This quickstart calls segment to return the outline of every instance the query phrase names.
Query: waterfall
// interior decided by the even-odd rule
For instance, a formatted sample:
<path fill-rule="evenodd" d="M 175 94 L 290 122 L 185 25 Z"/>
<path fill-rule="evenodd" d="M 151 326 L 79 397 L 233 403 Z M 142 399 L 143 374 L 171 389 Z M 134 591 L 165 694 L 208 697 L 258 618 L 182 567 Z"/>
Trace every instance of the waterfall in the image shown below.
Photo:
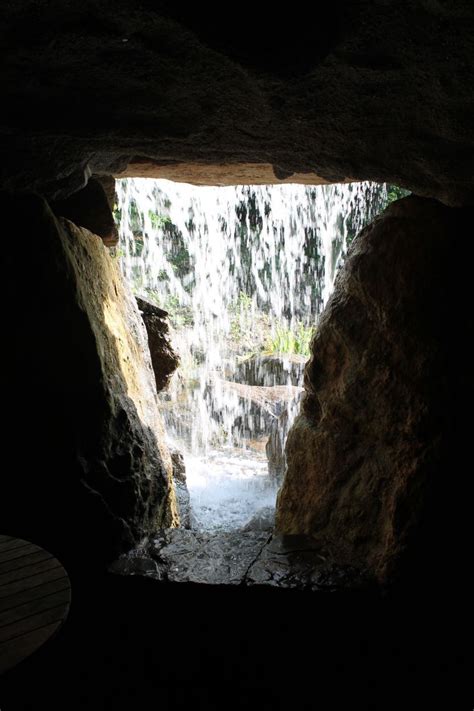
<path fill-rule="evenodd" d="M 274 504 L 279 473 L 269 476 L 265 448 L 269 435 L 276 459 L 298 407 L 303 368 L 313 330 L 332 290 L 336 272 L 354 235 L 387 203 L 386 186 L 368 183 L 321 186 L 282 185 L 264 186 L 199 187 L 162 180 L 130 179 L 117 181 L 121 266 L 135 292 L 169 312 L 174 346 L 182 361 L 167 392 L 160 395 L 171 445 L 183 451 L 191 498 L 198 525 L 209 530 L 241 527 L 261 506 Z"/>

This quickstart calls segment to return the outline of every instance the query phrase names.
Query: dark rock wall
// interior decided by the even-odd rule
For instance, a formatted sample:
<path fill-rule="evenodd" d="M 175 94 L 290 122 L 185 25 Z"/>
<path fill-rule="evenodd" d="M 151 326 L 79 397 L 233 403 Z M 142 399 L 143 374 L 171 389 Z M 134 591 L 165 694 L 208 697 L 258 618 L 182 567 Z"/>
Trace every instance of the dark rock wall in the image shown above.
<path fill-rule="evenodd" d="M 50 206 L 55 215 L 63 217 L 101 237 L 105 244 L 110 247 L 116 246 L 118 242 L 118 231 L 113 218 L 110 191 L 113 183 L 113 190 L 115 194 L 115 182 L 113 178 L 105 183 L 109 190 L 108 194 L 99 180 L 91 177 L 85 187 L 62 200 L 50 201 Z"/>
<path fill-rule="evenodd" d="M 2 533 L 20 536 L 47 548 L 72 570 L 82 565 L 90 569 L 107 564 L 119 551 L 126 550 L 152 529 L 177 522 L 171 485 L 171 458 L 164 442 L 152 369 L 146 347 L 146 334 L 134 298 L 123 285 L 118 267 L 99 238 L 67 221 L 59 222 L 42 199 L 35 196 L 20 198 L 2 195 L 1 206 L 3 239 L 2 256 L 2 317 L 3 337 L 2 360 L 3 450 L 0 483 L 0 519 Z"/>
<path fill-rule="evenodd" d="M 388 181 L 456 205 L 473 201 L 472 170 L 474 155 L 473 43 L 474 5 L 464 0 L 443 3 L 425 0 L 409 3 L 338 0 L 333 3 L 284 12 L 243 2 L 233 14 L 202 2 L 195 8 L 177 7 L 176 3 L 121 0 L 77 4 L 74 0 L 33 3 L 21 0 L 4 7 L 0 40 L 2 48 L 1 185 L 16 189 L 33 189 L 54 199 L 82 188 L 91 173 L 118 173 L 132 161 L 155 162 L 158 166 L 184 164 L 183 170 L 174 174 L 177 179 L 188 180 L 193 164 L 228 165 L 226 182 L 239 182 L 239 165 L 253 164 L 253 180 L 258 182 L 258 166 L 272 166 L 275 181 L 310 173 L 331 182 L 352 178 Z"/>
<path fill-rule="evenodd" d="M 411 196 L 393 204 L 359 235 L 326 309 L 312 345 L 312 355 L 305 372 L 305 394 L 301 412 L 289 434 L 286 451 L 288 469 L 278 498 L 276 524 L 280 532 L 311 534 L 333 548 L 341 560 L 362 565 L 381 580 L 395 579 L 409 564 L 412 579 L 428 574 L 428 581 L 444 584 L 441 560 L 455 568 L 466 540 L 465 489 L 468 468 L 473 377 L 469 353 L 473 330 L 470 270 L 474 253 L 471 210 L 447 208 L 433 201 Z"/>

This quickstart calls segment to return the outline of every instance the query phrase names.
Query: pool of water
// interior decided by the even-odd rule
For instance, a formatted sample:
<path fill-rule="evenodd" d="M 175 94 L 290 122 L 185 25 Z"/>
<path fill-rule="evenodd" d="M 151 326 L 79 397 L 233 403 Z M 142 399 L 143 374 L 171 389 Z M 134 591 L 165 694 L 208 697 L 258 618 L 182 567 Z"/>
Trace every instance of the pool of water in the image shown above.
<path fill-rule="evenodd" d="M 275 506 L 277 487 L 275 481 L 268 476 L 267 461 L 264 453 L 244 452 L 230 448 L 211 452 L 207 457 L 201 458 L 184 453 L 187 482 L 191 500 L 191 506 L 199 530 L 208 531 L 231 531 L 245 526 L 262 507 Z"/>

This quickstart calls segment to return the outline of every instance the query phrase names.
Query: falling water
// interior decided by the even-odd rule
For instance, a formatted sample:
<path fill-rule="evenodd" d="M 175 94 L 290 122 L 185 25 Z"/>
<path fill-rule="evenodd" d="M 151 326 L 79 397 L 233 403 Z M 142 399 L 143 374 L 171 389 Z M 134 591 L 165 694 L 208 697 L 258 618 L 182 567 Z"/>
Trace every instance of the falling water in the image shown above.
<path fill-rule="evenodd" d="M 160 395 L 171 445 L 184 453 L 188 485 L 198 527 L 219 530 L 243 526 L 261 507 L 274 504 L 278 477 L 269 475 L 264 447 L 269 437 L 279 451 L 297 409 L 309 339 L 332 289 L 337 269 L 353 236 L 387 203 L 385 186 L 367 183 L 311 187 L 296 185 L 216 187 L 198 187 L 161 180 L 133 179 L 117 181 L 118 209 L 120 224 L 122 267 L 135 292 L 170 312 L 173 344 L 182 360 L 168 391 Z"/>

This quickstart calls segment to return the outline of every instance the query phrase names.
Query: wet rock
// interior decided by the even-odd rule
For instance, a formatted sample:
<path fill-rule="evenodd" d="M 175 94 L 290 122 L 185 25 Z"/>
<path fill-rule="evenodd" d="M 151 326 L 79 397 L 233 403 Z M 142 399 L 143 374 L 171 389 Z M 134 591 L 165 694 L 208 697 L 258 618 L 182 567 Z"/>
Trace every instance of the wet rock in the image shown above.
<path fill-rule="evenodd" d="M 285 385 L 302 386 L 304 367 L 309 357 L 296 354 L 290 354 L 285 356 L 274 355 L 262 356 L 255 355 L 242 361 L 238 365 L 234 378 L 237 382 L 253 386 L 278 386 Z"/>
<path fill-rule="evenodd" d="M 283 408 L 284 404 L 295 399 L 303 392 L 303 388 L 291 385 L 280 385 L 268 387 L 258 386 L 253 386 L 229 381 L 219 380 L 219 384 L 224 390 L 236 394 L 240 399 L 251 403 L 274 417 L 279 415 Z"/>
<path fill-rule="evenodd" d="M 265 447 L 268 463 L 268 469 L 269 475 L 281 485 L 285 473 L 286 465 L 285 444 L 290 425 L 299 410 L 302 396 L 301 392 L 293 402 L 286 406 L 279 416 L 270 423 L 270 434 Z"/>
<path fill-rule="evenodd" d="M 3 325 L 11 336 L 11 347 L 2 352 L 4 378 L 2 388 L 3 403 L 10 414 L 2 430 L 16 460 L 12 475 L 0 478 L 0 516 L 4 531 L 38 543 L 54 554 L 69 568 L 102 566 L 160 526 L 177 524 L 171 485 L 171 459 L 165 440 L 147 345 L 146 332 L 134 298 L 123 279 L 117 263 L 97 236 L 62 219 L 56 219 L 44 200 L 34 196 L 16 197 L 0 196 L 4 228 L 26 238 L 34 233 L 37 238 L 22 255 L 21 270 L 25 288 L 17 289 L 17 250 L 3 247 L 3 299 L 12 288 L 17 291 L 18 311 L 4 309 Z M 31 420 L 26 447 L 24 429 L 18 426 L 28 406 Z"/>
<path fill-rule="evenodd" d="M 280 483 L 283 479 L 286 466 L 286 460 L 284 446 L 288 432 L 288 412 L 285 411 L 271 424 L 270 435 L 266 444 L 266 452 L 268 463 L 268 471 L 270 476 Z"/>
<path fill-rule="evenodd" d="M 264 546 L 259 556 L 249 569 L 246 576 L 246 584 L 267 585 L 277 587 L 329 592 L 347 589 L 367 588 L 371 585 L 368 577 L 355 567 L 348 565 L 342 565 L 332 560 L 330 555 L 317 541 L 307 536 L 274 536 L 268 544 Z"/>
<path fill-rule="evenodd" d="M 237 585 L 243 582 L 247 570 L 259 554 L 268 537 L 266 532 L 236 532 L 213 534 L 177 529 L 161 533 L 148 547 L 147 555 L 157 561 L 160 575 L 166 575 L 167 580 L 174 582 L 190 582 L 206 584 L 226 584 Z"/>
<path fill-rule="evenodd" d="M 393 204 L 359 235 L 320 322 L 305 375 L 305 393 L 301 411 L 289 433 L 286 451 L 287 471 L 277 502 L 276 527 L 281 533 L 313 535 L 339 552 L 339 558 L 366 567 L 381 580 L 397 578 L 408 565 L 413 576 L 423 576 L 436 567 L 442 549 L 447 559 L 454 555 L 463 538 L 455 471 L 463 471 L 462 461 L 471 456 L 466 450 L 466 416 L 470 408 L 472 385 L 470 367 L 456 348 L 461 333 L 464 344 L 472 337 L 473 321 L 462 305 L 469 301 L 472 241 L 463 239 L 471 225 L 470 211 L 447 208 L 434 201 L 409 197 Z M 454 272 L 447 264 L 447 254 L 464 255 Z"/>
<path fill-rule="evenodd" d="M 257 512 L 247 524 L 243 527 L 242 531 L 270 531 L 273 529 L 275 521 L 275 511 L 274 507 L 268 506 L 269 507 L 264 507 Z"/>
<path fill-rule="evenodd" d="M 165 390 L 160 393 L 160 408 L 164 419 L 166 430 L 175 433 L 176 439 L 184 444 L 188 449 L 192 447 L 193 434 L 196 425 L 193 413 L 189 408 L 186 390 L 181 391 L 181 396 L 176 399 L 172 399 L 168 392 Z"/>
<path fill-rule="evenodd" d="M 148 336 L 148 341 L 155 378 L 157 392 L 159 392 L 167 387 L 172 375 L 178 366 L 180 361 L 178 356 L 173 349 L 170 340 L 169 327 L 167 321 L 168 313 L 141 297 L 136 297 L 137 303 L 144 322 Z"/>
<path fill-rule="evenodd" d="M 67 218 L 78 226 L 83 227 L 100 237 L 106 246 L 113 247 L 118 243 L 118 231 L 116 227 L 108 197 L 101 182 L 97 179 L 91 177 L 85 187 L 65 199 L 50 202 L 51 208 L 55 215 Z"/>
<path fill-rule="evenodd" d="M 239 399 L 240 409 L 240 414 L 233 422 L 232 430 L 236 443 L 243 438 L 251 440 L 255 440 L 268 433 L 274 420 L 285 408 L 289 402 L 293 402 L 301 393 L 303 389 L 292 385 L 267 387 L 259 386 L 251 386 L 215 377 L 209 382 L 205 391 L 204 396 L 215 400 L 223 396 L 233 396 Z M 225 413 L 225 399 L 220 413 L 216 413 L 216 419 L 222 418 L 222 423 Z"/>
<path fill-rule="evenodd" d="M 309 537 L 301 536 L 272 537 L 269 531 L 237 531 L 225 533 L 207 533 L 174 529 L 162 532 L 147 544 L 123 556 L 113 564 L 110 571 L 124 575 L 142 575 L 164 581 L 218 585 L 256 585 L 328 592 L 361 589 L 368 590 L 372 584 L 369 578 L 353 566 L 338 564 L 321 545 Z"/>
<path fill-rule="evenodd" d="M 171 456 L 173 468 L 173 480 L 176 496 L 177 506 L 179 514 L 180 526 L 186 529 L 190 529 L 195 527 L 195 521 L 191 508 L 189 491 L 187 486 L 185 466 L 183 455 L 177 450 L 171 450 Z"/>

